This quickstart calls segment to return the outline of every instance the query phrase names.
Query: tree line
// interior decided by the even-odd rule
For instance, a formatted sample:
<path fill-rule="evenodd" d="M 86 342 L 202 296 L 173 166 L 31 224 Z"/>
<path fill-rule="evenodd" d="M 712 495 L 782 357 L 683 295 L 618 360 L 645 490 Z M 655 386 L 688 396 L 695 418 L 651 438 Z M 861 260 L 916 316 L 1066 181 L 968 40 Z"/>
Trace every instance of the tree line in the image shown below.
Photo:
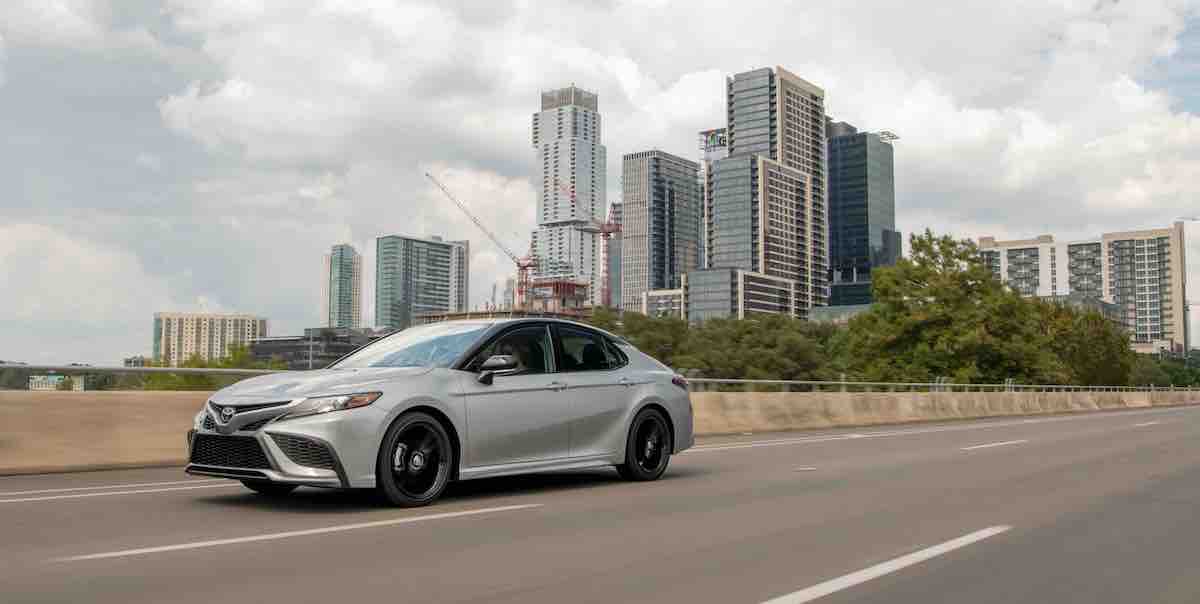
<path fill-rule="evenodd" d="M 760 315 L 746 320 L 716 319 L 690 326 L 683 319 L 597 310 L 590 322 L 629 339 L 635 346 L 674 368 L 717 379 L 837 380 L 907 382 L 1002 383 L 1010 379 L 1019 384 L 1126 385 L 1200 385 L 1200 371 L 1179 360 L 1164 360 L 1132 352 L 1126 330 L 1097 311 L 1021 296 L 999 281 L 981 259 L 975 243 L 926 232 L 910 237 L 910 254 L 894 266 L 873 269 L 873 306 L 843 326 L 809 322 L 778 315 Z"/>

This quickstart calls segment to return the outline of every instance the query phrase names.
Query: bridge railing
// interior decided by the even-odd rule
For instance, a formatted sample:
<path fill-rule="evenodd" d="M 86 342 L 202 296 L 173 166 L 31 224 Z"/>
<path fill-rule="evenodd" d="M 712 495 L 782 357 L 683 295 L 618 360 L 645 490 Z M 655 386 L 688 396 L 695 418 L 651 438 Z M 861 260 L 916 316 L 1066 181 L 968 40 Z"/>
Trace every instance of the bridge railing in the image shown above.
<path fill-rule="evenodd" d="M 1200 391 L 1200 388 L 1169 385 L 1129 386 L 1094 386 L 1035 384 L 1020 384 L 1010 381 L 1003 383 L 955 383 L 943 380 L 926 382 L 821 381 L 734 379 L 719 379 L 695 377 L 688 377 L 689 389 L 694 392 L 740 391 L 745 392 L 1127 392 Z"/>
<path fill-rule="evenodd" d="M 49 375 L 70 377 L 74 381 L 82 380 L 84 390 L 215 390 L 249 377 L 286 372 L 290 370 L 268 369 L 146 367 L 118 367 L 71 365 L 34 365 L 0 364 L 0 389 L 24 390 L 29 388 L 29 376 Z M 847 380 L 825 381 L 750 379 L 718 379 L 695 376 L 693 371 L 682 370 L 693 392 L 739 391 L 744 392 L 1125 392 L 1200 391 L 1200 388 L 1169 385 L 1133 386 L 1093 386 L 1038 384 L 1019 384 L 1012 380 L 1001 383 L 955 383 L 944 377 L 932 382 L 882 382 Z"/>

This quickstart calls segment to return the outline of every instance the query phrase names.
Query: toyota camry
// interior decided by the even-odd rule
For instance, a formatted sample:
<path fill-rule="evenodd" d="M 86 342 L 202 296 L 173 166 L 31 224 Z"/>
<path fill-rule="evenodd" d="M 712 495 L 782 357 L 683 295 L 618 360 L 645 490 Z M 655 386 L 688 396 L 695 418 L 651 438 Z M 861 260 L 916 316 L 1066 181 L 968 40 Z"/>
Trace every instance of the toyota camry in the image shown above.
<path fill-rule="evenodd" d="M 547 319 L 455 320 L 412 327 L 368 345 L 322 370 L 278 373 L 244 380 L 213 394 L 196 416 L 187 436 L 190 474 L 231 478 L 264 495 L 285 495 L 298 486 L 376 489 L 391 505 L 426 506 L 438 498 L 450 481 L 530 473 L 614 466 L 622 477 L 636 481 L 656 480 L 666 471 L 670 456 L 694 444 L 692 409 L 685 379 L 618 336 L 575 322 Z"/>

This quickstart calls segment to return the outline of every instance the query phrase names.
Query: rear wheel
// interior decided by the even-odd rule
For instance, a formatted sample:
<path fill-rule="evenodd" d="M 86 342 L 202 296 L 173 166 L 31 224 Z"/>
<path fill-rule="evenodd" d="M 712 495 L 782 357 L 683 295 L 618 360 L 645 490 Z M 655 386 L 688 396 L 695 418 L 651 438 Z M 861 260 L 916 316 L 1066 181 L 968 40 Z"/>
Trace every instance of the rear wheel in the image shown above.
<path fill-rule="evenodd" d="M 242 483 L 245 487 L 259 494 L 271 497 L 280 497 L 288 495 L 297 488 L 297 485 L 284 484 L 265 481 L 242 480 Z"/>
<path fill-rule="evenodd" d="M 447 485 L 454 461 L 454 454 L 450 438 L 445 428 L 436 418 L 422 412 L 411 412 L 401 416 L 389 429 L 383 440 L 377 459 L 377 489 L 390 504 L 402 507 L 416 507 L 430 504 L 438 498 Z"/>
<path fill-rule="evenodd" d="M 625 463 L 616 467 L 622 479 L 635 481 L 648 481 L 657 479 L 666 471 L 672 449 L 672 439 L 668 425 L 661 412 L 655 409 L 644 409 L 635 418 L 631 424 L 626 450 Z"/>

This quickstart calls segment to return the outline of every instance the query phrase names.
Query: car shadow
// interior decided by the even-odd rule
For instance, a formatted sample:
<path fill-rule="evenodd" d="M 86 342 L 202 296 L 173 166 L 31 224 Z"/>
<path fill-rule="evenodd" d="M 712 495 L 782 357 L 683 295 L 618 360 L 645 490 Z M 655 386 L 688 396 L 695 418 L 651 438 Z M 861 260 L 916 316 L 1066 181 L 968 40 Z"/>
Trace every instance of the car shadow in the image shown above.
<path fill-rule="evenodd" d="M 556 473 L 543 473 L 480 479 L 451 483 L 441 497 L 441 502 L 468 502 L 523 495 L 543 494 L 565 491 L 581 491 L 621 485 L 637 486 L 620 478 L 614 469 L 598 469 Z M 348 513 L 372 511 L 391 508 L 372 489 L 328 489 L 303 487 L 285 496 L 269 497 L 247 491 L 198 497 L 195 502 L 234 508 L 268 510 L 301 514 L 308 513 Z M 659 479 L 658 484 L 700 478 L 712 472 L 709 468 L 691 466 L 671 469 Z"/>

